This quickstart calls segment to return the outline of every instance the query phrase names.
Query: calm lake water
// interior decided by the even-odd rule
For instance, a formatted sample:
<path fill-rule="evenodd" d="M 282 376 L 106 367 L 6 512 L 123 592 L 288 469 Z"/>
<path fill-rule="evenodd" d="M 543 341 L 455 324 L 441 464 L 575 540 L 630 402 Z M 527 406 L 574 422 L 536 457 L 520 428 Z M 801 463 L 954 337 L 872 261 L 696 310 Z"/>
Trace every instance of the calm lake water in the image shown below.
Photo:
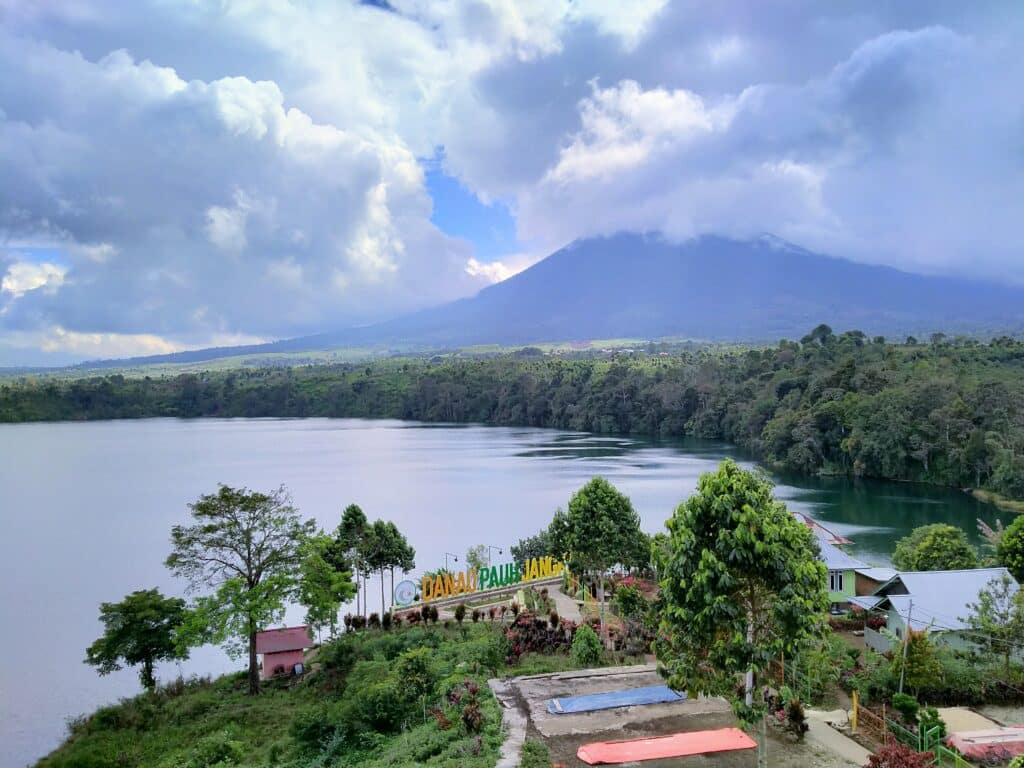
<path fill-rule="evenodd" d="M 187 504 L 221 482 L 266 490 L 285 483 L 302 513 L 333 529 L 345 505 L 357 501 L 370 518 L 393 519 L 416 548 L 419 569 L 435 569 L 448 551 L 462 557 L 469 546 L 481 543 L 504 547 L 540 529 L 579 486 L 596 474 L 604 475 L 631 497 L 648 533 L 660 530 L 675 506 L 695 489 L 698 477 L 727 455 L 751 464 L 726 445 L 707 441 L 657 442 L 534 429 L 427 425 L 390 421 L 332 420 L 162 420 L 0 425 L 0 602 L 4 615 L 0 652 L 0 766 L 21 768 L 56 747 L 65 733 L 65 719 L 139 691 L 137 676 L 130 669 L 102 678 L 82 662 L 85 648 L 99 635 L 98 605 L 140 588 L 160 587 L 165 593 L 183 593 L 161 564 L 169 551 L 169 527 L 188 520 Z M 997 511 L 957 492 L 906 484 L 777 477 L 776 496 L 856 542 L 851 551 L 872 564 L 886 564 L 894 541 L 915 526 L 939 521 L 960 525 L 976 541 L 975 518 L 993 521 Z M 160 676 L 219 673 L 242 667 L 215 648 L 198 649 L 187 662 L 158 669 Z M 298 609 L 288 619 L 302 620 Z"/>

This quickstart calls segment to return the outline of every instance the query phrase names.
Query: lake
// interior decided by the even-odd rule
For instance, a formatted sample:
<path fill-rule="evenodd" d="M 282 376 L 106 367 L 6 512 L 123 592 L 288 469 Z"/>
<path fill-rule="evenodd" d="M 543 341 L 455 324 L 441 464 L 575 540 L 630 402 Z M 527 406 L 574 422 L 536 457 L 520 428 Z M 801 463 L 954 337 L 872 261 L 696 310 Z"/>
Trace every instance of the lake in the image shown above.
<path fill-rule="evenodd" d="M 706 441 L 661 442 L 545 430 L 356 420 L 156 420 L 0 425 L 0 594 L 4 615 L 0 659 L 0 766 L 21 768 L 56 747 L 66 732 L 65 720 L 140 690 L 135 671 L 127 670 L 102 678 L 82 662 L 85 649 L 99 634 L 98 603 L 118 600 L 135 589 L 155 587 L 180 595 L 183 588 L 163 568 L 172 524 L 188 522 L 187 504 L 222 483 L 266 490 L 286 484 L 301 512 L 333 529 L 347 503 L 359 503 L 370 518 L 393 519 L 417 550 L 418 571 L 443 565 L 446 551 L 462 558 L 468 547 L 480 543 L 504 547 L 546 526 L 555 508 L 566 505 L 572 492 L 594 475 L 604 475 L 631 498 L 648 533 L 659 531 L 677 504 L 695 489 L 698 477 L 726 456 L 753 464 L 728 445 Z M 854 541 L 852 551 L 866 561 L 886 565 L 894 541 L 917 525 L 940 521 L 960 525 L 976 542 L 975 518 L 993 522 L 998 511 L 960 492 L 917 485 L 777 476 L 776 496 Z M 198 649 L 187 663 L 159 668 L 159 676 L 219 673 L 243 667 L 215 648 Z M 371 584 L 370 610 L 379 609 L 379 591 Z M 301 610 L 292 610 L 289 620 L 301 621 Z"/>

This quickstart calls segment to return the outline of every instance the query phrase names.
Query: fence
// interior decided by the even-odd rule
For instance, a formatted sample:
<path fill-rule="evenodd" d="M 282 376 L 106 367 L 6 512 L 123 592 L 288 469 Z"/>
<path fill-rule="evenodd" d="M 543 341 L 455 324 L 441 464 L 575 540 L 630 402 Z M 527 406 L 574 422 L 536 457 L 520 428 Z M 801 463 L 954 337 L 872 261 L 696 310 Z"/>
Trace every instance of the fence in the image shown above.
<path fill-rule="evenodd" d="M 876 652 L 883 653 L 892 650 L 892 645 L 889 639 L 881 633 L 866 626 L 864 632 L 864 640 L 867 647 Z"/>
<path fill-rule="evenodd" d="M 783 663 L 775 659 L 770 665 L 767 671 L 769 677 L 777 683 L 780 688 L 784 685 L 790 688 L 796 696 L 800 698 L 805 705 L 812 706 L 823 699 L 826 691 L 831 683 L 830 677 L 812 669 L 810 665 L 803 663 L 800 659 L 788 660 Z"/>
<path fill-rule="evenodd" d="M 854 695 L 852 719 L 855 731 L 859 731 L 880 746 L 887 746 L 897 742 L 902 743 L 918 752 L 929 756 L 928 764 L 936 768 L 975 768 L 963 756 L 942 744 L 941 729 L 937 726 L 925 732 L 915 732 L 888 717 L 884 704 L 880 714 L 859 704 L 858 697 Z"/>

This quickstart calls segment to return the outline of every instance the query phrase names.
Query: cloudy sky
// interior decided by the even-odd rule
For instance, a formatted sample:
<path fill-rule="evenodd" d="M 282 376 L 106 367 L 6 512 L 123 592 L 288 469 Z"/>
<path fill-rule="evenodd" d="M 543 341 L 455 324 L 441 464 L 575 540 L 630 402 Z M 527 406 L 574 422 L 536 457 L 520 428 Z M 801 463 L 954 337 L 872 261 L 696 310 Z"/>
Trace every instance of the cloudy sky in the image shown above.
<path fill-rule="evenodd" d="M 665 2 L 661 0 L 401 0 L 355 3 L 332 0 L 125 0 L 121 2 L 0 0 L 0 365 L 60 362 L 280 338 L 360 324 L 473 293 L 574 239 L 625 230 L 658 231 L 679 240 L 707 232 L 747 237 L 767 232 L 822 252 L 915 270 L 1024 282 L 1024 15 L 1018 2 Z"/>

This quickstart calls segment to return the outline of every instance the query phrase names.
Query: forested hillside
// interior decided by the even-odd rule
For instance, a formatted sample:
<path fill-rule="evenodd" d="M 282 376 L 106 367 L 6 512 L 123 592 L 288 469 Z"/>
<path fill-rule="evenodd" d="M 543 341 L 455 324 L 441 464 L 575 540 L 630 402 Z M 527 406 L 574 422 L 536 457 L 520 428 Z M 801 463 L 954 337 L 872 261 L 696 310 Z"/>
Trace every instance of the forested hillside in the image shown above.
<path fill-rule="evenodd" d="M 799 342 L 783 341 L 773 348 L 739 351 L 715 348 L 671 354 L 643 353 L 607 358 L 524 357 L 401 359 L 371 364 L 249 370 L 138 379 L 110 376 L 70 381 L 23 381 L 0 384 L 0 421 L 129 418 L 149 416 L 302 416 L 375 417 L 549 427 L 598 432 L 715 438 L 737 443 L 773 464 L 807 473 L 826 472 L 983 488 L 1014 498 L 1024 498 L 1024 343 L 1003 337 L 987 344 L 936 337 L 928 344 L 890 344 L 855 331 L 836 335 L 823 325 Z"/>

